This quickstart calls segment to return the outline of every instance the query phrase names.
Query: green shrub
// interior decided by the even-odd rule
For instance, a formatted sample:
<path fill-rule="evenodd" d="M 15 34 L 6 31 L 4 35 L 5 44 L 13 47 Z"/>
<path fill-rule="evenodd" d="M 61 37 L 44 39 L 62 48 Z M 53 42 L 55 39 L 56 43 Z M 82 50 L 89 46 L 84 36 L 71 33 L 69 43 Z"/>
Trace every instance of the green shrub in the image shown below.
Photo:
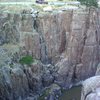
<path fill-rule="evenodd" d="M 95 6 L 93 7 L 98 7 L 98 1 L 96 0 L 77 0 L 80 1 L 82 5 L 86 5 L 88 7 Z"/>
<path fill-rule="evenodd" d="M 31 65 L 34 61 L 32 56 L 27 55 L 27 56 L 22 57 L 19 61 L 21 64 Z"/>

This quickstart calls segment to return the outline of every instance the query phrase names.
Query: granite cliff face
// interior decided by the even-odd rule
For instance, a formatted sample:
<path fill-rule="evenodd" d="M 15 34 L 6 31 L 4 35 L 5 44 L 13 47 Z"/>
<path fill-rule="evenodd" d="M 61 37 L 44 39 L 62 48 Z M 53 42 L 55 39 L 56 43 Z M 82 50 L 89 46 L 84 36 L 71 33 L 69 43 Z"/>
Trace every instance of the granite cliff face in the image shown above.
<path fill-rule="evenodd" d="M 0 17 L 0 47 L 4 53 L 3 57 L 7 59 L 3 60 L 3 59 L 0 60 L 4 62 L 0 65 L 1 67 L 0 76 L 0 80 L 5 80 L 4 81 L 5 85 L 0 81 L 0 95 L 2 100 L 23 100 L 31 93 L 32 98 L 34 93 L 38 94 L 44 87 L 51 86 L 50 88 L 52 88 L 53 83 L 58 85 L 64 88 L 67 88 L 73 84 L 94 75 L 96 71 L 98 64 L 100 60 L 100 51 L 99 47 L 100 43 L 100 21 L 99 23 L 100 18 L 99 17 L 100 13 L 98 10 L 92 9 L 89 12 L 85 10 L 68 11 L 64 11 L 55 13 L 47 13 L 43 15 L 39 14 L 36 18 L 32 17 L 32 14 L 27 13 L 17 14 L 1 14 Z M 20 57 L 27 54 L 32 56 L 39 62 L 30 66 L 32 67 L 27 66 L 23 66 L 18 63 Z M 46 99 L 49 100 L 48 98 L 52 98 L 51 94 L 50 96 Z M 30 96 L 27 100 L 31 100 Z M 6 56 L 8 57 L 5 57 L 5 53 L 7 53 Z M 13 92 L 15 88 L 16 92 Z M 6 73 L 5 75 L 5 71 L 7 71 Z M 1 54 L 3 54 L 2 51 Z"/>
<path fill-rule="evenodd" d="M 75 11 L 73 12 L 71 11 L 59 13 L 54 15 L 54 14 L 37 18 L 34 24 L 35 25 L 34 27 L 36 30 L 38 37 L 37 35 L 38 38 L 33 39 L 33 40 L 35 44 L 32 47 L 31 43 L 34 44 L 30 41 L 32 41 L 32 36 L 28 37 L 29 41 L 27 39 L 25 47 L 27 52 L 31 51 L 33 55 L 34 56 L 44 62 L 50 63 L 54 65 L 56 65 L 57 71 L 58 73 L 56 77 L 57 81 L 58 81 L 61 76 L 61 79 L 66 76 L 67 78 L 64 79 L 69 79 L 70 76 L 71 80 L 70 81 L 75 80 L 73 81 L 78 81 L 86 78 L 91 76 L 95 73 L 96 69 L 97 64 L 98 66 L 99 60 L 99 16 L 99 12 L 94 11 L 96 10 L 92 10 L 89 12 L 81 12 Z M 69 81 L 65 80 L 65 84 Z M 37 48 L 39 49 L 36 49 L 35 45 L 37 45 Z M 37 39 L 37 42 L 35 42 L 35 39 Z M 38 57 L 37 55 L 38 53 Z"/>

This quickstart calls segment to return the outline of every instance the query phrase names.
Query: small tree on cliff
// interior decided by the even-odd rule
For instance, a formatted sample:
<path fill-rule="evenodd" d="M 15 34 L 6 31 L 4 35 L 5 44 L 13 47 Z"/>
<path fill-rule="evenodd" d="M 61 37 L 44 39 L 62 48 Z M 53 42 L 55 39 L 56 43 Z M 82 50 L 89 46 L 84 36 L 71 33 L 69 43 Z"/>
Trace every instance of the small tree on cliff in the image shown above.
<path fill-rule="evenodd" d="M 98 0 L 78 0 L 82 5 L 86 5 L 88 7 L 98 7 Z"/>

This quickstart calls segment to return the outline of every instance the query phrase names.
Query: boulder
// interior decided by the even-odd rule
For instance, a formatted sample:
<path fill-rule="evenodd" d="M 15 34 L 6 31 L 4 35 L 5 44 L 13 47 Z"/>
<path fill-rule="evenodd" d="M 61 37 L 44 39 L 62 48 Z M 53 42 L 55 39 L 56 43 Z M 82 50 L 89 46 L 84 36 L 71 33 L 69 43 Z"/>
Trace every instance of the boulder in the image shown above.
<path fill-rule="evenodd" d="M 83 82 L 82 93 L 81 93 L 82 95 L 81 95 L 81 100 L 90 100 L 91 97 L 95 98 L 95 99 L 93 99 L 93 100 L 96 100 L 96 97 L 98 97 L 98 95 L 96 93 L 99 93 L 99 91 L 98 91 L 99 89 L 96 89 L 100 87 L 100 76 L 95 76 L 88 79 Z M 86 99 L 86 98 L 89 98 L 89 99 Z M 97 95 L 97 96 L 96 95 Z M 92 99 L 91 99 L 92 100 Z M 98 99 L 97 100 L 98 100 Z"/>
<path fill-rule="evenodd" d="M 100 88 L 97 88 L 97 89 L 92 92 L 94 93 L 90 93 L 86 98 L 86 100 L 100 100 Z"/>

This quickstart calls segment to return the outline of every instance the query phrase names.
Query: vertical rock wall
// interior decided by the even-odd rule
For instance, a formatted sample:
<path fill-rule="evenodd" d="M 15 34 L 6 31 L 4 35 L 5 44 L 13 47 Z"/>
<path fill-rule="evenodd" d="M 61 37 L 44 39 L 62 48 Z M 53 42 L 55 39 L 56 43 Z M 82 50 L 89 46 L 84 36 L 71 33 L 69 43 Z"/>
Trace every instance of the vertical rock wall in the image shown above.
<path fill-rule="evenodd" d="M 80 79 L 84 78 L 83 79 L 92 75 L 93 75 L 94 72 L 95 74 L 96 67 L 99 61 L 99 37 L 98 39 L 99 35 L 99 29 L 98 25 L 99 26 L 98 22 L 99 20 L 98 16 L 98 12 L 95 12 L 95 10 L 91 9 L 90 12 L 83 13 L 79 13 L 73 14 L 72 29 L 70 35 L 69 43 L 68 48 L 68 56 L 69 60 L 72 65 L 74 64 L 76 67 L 75 66 L 75 71 L 74 75 L 76 79 Z"/>
<path fill-rule="evenodd" d="M 77 80 L 83 79 L 92 75 L 95 71 L 99 61 L 99 45 L 100 40 L 99 35 L 100 37 L 99 30 L 100 32 L 99 26 L 100 28 L 99 19 L 99 14 L 100 14 L 97 10 L 93 9 L 91 9 L 89 13 L 89 11 L 70 11 L 62 12 L 54 14 L 53 13 L 45 14 L 41 16 L 40 15 L 35 19 L 29 14 L 18 15 L 16 14 L 12 15 L 8 14 L 9 15 L 3 15 L 0 17 L 1 21 L 1 26 L 0 24 L 1 30 L 1 38 L 0 42 L 1 44 L 6 43 L 18 43 L 22 47 L 22 51 L 20 52 L 25 52 L 31 55 L 45 63 L 50 63 L 54 65 L 61 61 L 61 59 L 67 59 L 69 64 L 65 67 L 73 67 L 74 64 L 74 72 L 72 77 Z"/>

